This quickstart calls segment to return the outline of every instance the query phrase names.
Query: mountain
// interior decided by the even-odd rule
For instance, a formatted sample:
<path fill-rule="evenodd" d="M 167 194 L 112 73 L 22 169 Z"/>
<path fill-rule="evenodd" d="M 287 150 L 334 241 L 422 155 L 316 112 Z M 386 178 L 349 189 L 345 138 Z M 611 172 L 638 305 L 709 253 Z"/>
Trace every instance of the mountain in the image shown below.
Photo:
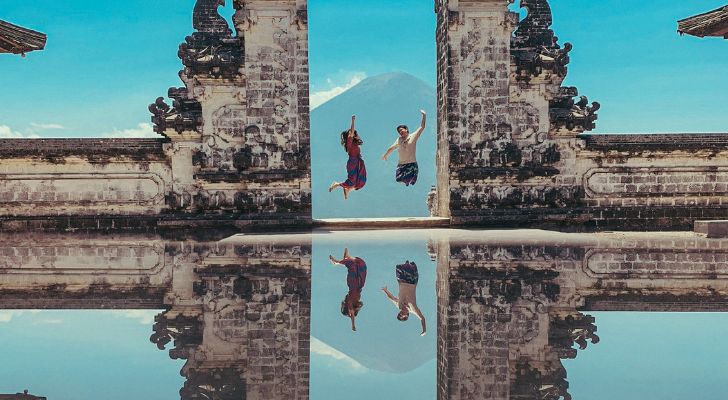
<path fill-rule="evenodd" d="M 409 74 L 397 72 L 374 76 L 366 79 L 342 94 L 325 103 L 311 112 L 311 131 L 313 214 L 315 218 L 429 216 L 426 204 L 427 194 L 435 183 L 436 113 L 436 90 L 423 81 Z M 406 124 L 413 132 L 420 124 L 420 108 L 427 112 L 427 126 L 419 141 L 417 158 L 420 169 L 418 181 L 414 186 L 407 187 L 394 181 L 397 158 L 396 150 L 386 162 L 380 158 L 398 136 L 395 129 L 399 124 Z M 350 193 L 349 199 L 345 201 L 340 188 L 329 194 L 328 187 L 332 181 L 342 181 L 346 179 L 346 164 L 348 157 L 340 142 L 340 133 L 349 127 L 351 114 L 357 115 L 357 129 L 364 142 L 361 148 L 367 171 L 367 182 L 365 188 Z"/>

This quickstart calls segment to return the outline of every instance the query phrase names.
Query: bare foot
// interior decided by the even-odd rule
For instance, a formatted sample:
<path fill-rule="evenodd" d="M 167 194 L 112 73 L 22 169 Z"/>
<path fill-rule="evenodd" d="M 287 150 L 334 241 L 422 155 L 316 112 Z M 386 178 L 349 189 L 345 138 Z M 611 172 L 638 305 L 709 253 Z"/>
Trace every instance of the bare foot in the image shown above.
<path fill-rule="evenodd" d="M 331 192 L 332 192 L 332 190 L 339 184 L 336 182 L 331 182 L 333 183 L 329 186 L 328 191 Z"/>
<path fill-rule="evenodd" d="M 349 188 L 345 188 L 343 189 L 344 195 L 345 200 L 348 199 L 348 195 L 350 190 Z"/>

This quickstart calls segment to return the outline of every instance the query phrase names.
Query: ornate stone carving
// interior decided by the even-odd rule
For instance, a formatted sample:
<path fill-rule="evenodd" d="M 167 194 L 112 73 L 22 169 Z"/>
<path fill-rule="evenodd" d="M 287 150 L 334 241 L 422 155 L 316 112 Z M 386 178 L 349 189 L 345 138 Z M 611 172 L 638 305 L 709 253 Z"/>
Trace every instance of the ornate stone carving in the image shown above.
<path fill-rule="evenodd" d="M 561 87 L 559 90 L 559 95 L 550 101 L 549 113 L 550 117 L 552 133 L 561 130 L 580 133 L 584 131 L 590 131 L 596 127 L 597 113 L 601 106 L 598 102 L 593 102 L 590 106 L 586 96 L 580 96 L 576 103 L 573 98 L 579 95 L 576 87 Z"/>
<path fill-rule="evenodd" d="M 234 79 L 240 75 L 239 70 L 242 66 L 244 61 L 243 52 L 243 42 L 241 37 L 233 37 L 232 32 L 224 18 L 218 13 L 217 8 L 225 5 L 225 0 L 198 0 L 194 8 L 193 21 L 193 27 L 198 31 L 187 37 L 180 46 L 178 54 L 186 68 L 184 72 L 187 76 L 193 76 L 202 75 L 217 78 Z"/>
<path fill-rule="evenodd" d="M 558 356 L 562 359 L 567 358 L 572 359 L 576 357 L 577 350 L 573 348 L 574 344 L 578 345 L 580 350 L 586 350 L 589 341 L 593 344 L 597 344 L 600 339 L 595 333 L 597 329 L 594 317 L 580 313 L 574 313 L 563 316 L 563 315 L 552 316 L 549 332 L 549 345 L 556 349 Z"/>
<path fill-rule="evenodd" d="M 169 128 L 179 133 L 186 131 L 199 131 L 202 125 L 202 109 L 200 103 L 195 100 L 190 98 L 186 88 L 170 88 L 167 95 L 174 100 L 171 108 L 165 101 L 163 97 L 158 97 L 154 103 L 149 105 L 149 110 L 152 114 L 151 120 L 154 125 L 154 131 L 163 136 L 168 137 L 165 133 Z"/>
<path fill-rule="evenodd" d="M 566 76 L 567 71 L 566 67 L 570 60 L 568 54 L 572 48 L 571 43 L 565 43 L 563 48 L 557 43 L 558 39 L 550 28 L 553 23 L 551 9 L 547 0 L 521 0 L 520 6 L 527 9 L 528 15 L 519 24 L 512 41 L 512 52 L 516 65 L 516 76 L 518 80 L 528 81 L 532 78 L 540 75 L 546 71 L 556 75 L 562 79 Z"/>
<path fill-rule="evenodd" d="M 561 363 L 546 375 L 526 362 L 520 362 L 516 364 L 515 378 L 511 388 L 510 400 L 557 400 L 561 399 L 568 400 L 572 398 L 568 391 L 569 384 L 566 380 L 566 372 Z"/>
<path fill-rule="evenodd" d="M 186 374 L 187 380 L 180 392 L 181 400 L 196 400 L 200 399 L 219 400 L 225 400 L 242 399 L 246 397 L 246 386 L 241 376 L 239 371 L 233 368 L 217 368 L 206 370 L 189 370 Z"/>
<path fill-rule="evenodd" d="M 156 344 L 159 350 L 164 350 L 167 344 L 173 341 L 174 346 L 169 353 L 171 358 L 176 359 L 185 359 L 189 357 L 189 352 L 202 343 L 203 335 L 202 323 L 197 316 L 176 315 L 170 319 L 168 310 L 155 316 L 155 322 L 153 326 L 154 333 L 150 336 L 150 341 Z"/>

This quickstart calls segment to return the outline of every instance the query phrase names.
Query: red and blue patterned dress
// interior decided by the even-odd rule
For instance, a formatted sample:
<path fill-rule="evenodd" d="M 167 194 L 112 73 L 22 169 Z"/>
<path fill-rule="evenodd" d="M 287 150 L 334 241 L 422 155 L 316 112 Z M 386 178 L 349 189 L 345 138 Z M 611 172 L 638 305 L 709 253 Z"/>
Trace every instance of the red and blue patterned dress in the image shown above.
<path fill-rule="evenodd" d="M 341 185 L 344 188 L 358 190 L 362 188 L 366 183 L 367 178 L 366 173 L 366 168 L 363 160 L 361 157 L 361 153 L 360 146 L 354 142 L 352 137 L 347 137 L 345 148 L 349 156 L 349 157 L 346 167 L 348 176 L 346 181 L 342 182 Z"/>
<path fill-rule="evenodd" d="M 363 259 L 358 257 L 354 258 L 342 259 L 341 262 L 348 270 L 347 277 L 347 285 L 349 289 L 348 295 L 348 299 L 353 305 L 360 300 L 362 290 L 365 284 L 367 272 L 367 266 Z"/>

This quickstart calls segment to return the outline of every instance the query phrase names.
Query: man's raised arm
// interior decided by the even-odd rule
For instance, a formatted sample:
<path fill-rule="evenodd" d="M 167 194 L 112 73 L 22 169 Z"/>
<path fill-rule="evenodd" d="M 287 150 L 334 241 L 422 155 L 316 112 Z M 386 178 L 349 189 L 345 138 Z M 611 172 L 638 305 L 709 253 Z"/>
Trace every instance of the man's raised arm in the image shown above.
<path fill-rule="evenodd" d="M 420 111 L 422 115 L 421 124 L 413 134 L 415 136 L 415 140 L 418 139 L 421 134 L 424 130 L 426 126 L 426 113 L 424 110 L 420 110 Z"/>

